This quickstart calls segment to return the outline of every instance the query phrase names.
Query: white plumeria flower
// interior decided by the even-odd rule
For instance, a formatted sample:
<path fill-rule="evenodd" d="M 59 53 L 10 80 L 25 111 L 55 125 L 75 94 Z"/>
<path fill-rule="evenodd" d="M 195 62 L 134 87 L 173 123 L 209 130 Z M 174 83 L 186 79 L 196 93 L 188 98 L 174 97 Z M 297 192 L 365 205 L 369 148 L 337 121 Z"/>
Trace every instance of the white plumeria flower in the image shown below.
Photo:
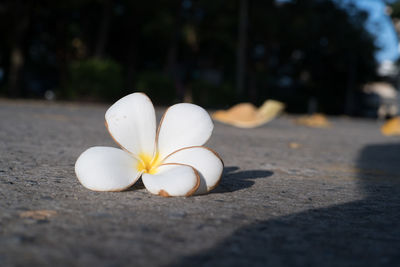
<path fill-rule="evenodd" d="M 159 126 L 156 131 L 156 117 L 154 108 L 150 99 L 144 93 L 134 93 L 124 97 L 111 106 L 105 114 L 106 126 L 113 139 L 121 146 L 122 150 L 117 148 L 97 146 L 88 149 L 79 156 L 75 165 L 75 172 L 82 185 L 89 189 L 97 191 L 121 191 L 130 187 L 141 177 L 147 190 L 154 194 L 165 196 L 189 196 L 193 194 L 204 194 L 216 187 L 220 181 L 223 169 L 223 163 L 217 153 L 206 147 L 202 146 L 210 137 L 213 129 L 213 123 L 208 113 L 202 108 L 193 104 L 183 103 L 174 105 L 167 109 L 162 118 Z"/>

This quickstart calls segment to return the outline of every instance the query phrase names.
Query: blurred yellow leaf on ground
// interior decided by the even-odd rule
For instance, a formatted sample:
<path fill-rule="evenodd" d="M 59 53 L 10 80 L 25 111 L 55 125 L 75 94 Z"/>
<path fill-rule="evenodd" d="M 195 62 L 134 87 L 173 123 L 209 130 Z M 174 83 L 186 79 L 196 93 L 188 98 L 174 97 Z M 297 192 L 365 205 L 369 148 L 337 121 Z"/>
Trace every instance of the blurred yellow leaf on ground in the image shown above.
<path fill-rule="evenodd" d="M 252 128 L 260 126 L 272 120 L 278 116 L 284 109 L 285 105 L 279 101 L 273 100 L 266 100 L 260 108 L 257 109 L 257 107 L 250 103 L 242 103 L 238 104 L 227 110 L 219 110 L 215 112 L 212 116 L 214 120 L 231 125 L 242 128 Z"/>
<path fill-rule="evenodd" d="M 290 148 L 293 149 L 297 149 L 301 147 L 302 145 L 298 143 L 294 142 L 290 142 L 289 145 Z"/>
<path fill-rule="evenodd" d="M 316 128 L 327 128 L 331 126 L 331 125 L 326 116 L 322 114 L 316 113 L 315 114 L 304 116 L 301 117 L 296 120 L 295 123 L 306 126 Z"/>
<path fill-rule="evenodd" d="M 385 123 L 381 128 L 381 133 L 386 136 L 389 136 L 400 135 L 400 117 L 395 117 L 391 119 L 390 119 L 387 121 Z"/>
<path fill-rule="evenodd" d="M 58 213 L 54 210 L 32 210 L 30 211 L 25 211 L 19 214 L 20 218 L 26 218 L 38 220 L 43 220 L 47 219 L 56 215 Z"/>

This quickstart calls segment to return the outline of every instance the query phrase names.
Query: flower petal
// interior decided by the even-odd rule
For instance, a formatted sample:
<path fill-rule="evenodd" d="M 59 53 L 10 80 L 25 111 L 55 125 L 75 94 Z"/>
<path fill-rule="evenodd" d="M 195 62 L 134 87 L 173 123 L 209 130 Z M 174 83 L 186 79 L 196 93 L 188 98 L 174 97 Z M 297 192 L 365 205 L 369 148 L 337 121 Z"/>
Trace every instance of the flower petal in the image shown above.
<path fill-rule="evenodd" d="M 157 140 L 160 157 L 163 158 L 169 154 L 179 149 L 186 147 L 203 145 L 210 137 L 214 126 L 209 114 L 201 107 L 193 104 L 183 103 L 171 106 L 165 113 L 162 119 L 159 127 Z"/>
<path fill-rule="evenodd" d="M 157 174 L 152 175 L 145 173 L 142 176 L 143 183 L 148 191 L 154 194 L 157 194 L 165 197 L 172 196 L 190 196 L 196 191 L 199 186 L 200 182 L 200 178 L 198 172 L 193 168 L 189 166 L 180 164 L 164 164 L 160 166 L 159 165 Z"/>
<path fill-rule="evenodd" d="M 90 190 L 99 191 L 121 191 L 128 188 L 136 182 L 140 176 L 141 173 L 136 170 L 137 160 L 128 153 L 120 149 L 109 147 L 93 147 L 88 149 L 80 155 L 75 164 L 75 171 L 78 178 L 82 185 Z"/>
<path fill-rule="evenodd" d="M 200 185 L 195 194 L 202 194 L 206 193 L 215 188 L 218 184 L 221 178 L 223 170 L 223 164 L 222 160 L 217 153 L 208 148 L 200 146 L 192 147 L 184 148 L 180 150 L 174 152 L 167 157 L 164 161 L 164 163 L 178 163 L 188 165 L 194 168 L 199 172 L 200 176 Z"/>
<path fill-rule="evenodd" d="M 134 154 L 136 156 L 142 153 L 149 155 L 153 155 L 155 147 L 156 123 L 155 111 L 151 101 L 144 93 L 134 93 L 124 97 L 112 105 L 107 111 L 105 115 L 106 121 L 106 125 L 111 135 L 118 144 L 123 148 Z"/>

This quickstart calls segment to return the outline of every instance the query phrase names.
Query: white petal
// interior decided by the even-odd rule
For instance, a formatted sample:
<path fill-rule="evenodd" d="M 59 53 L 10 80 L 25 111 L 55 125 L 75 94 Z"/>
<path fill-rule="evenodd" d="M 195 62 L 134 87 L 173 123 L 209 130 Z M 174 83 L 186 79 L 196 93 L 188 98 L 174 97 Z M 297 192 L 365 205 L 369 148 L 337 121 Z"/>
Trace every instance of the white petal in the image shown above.
<path fill-rule="evenodd" d="M 145 173 L 142 176 L 143 183 L 148 191 L 154 194 L 157 194 L 165 197 L 172 196 L 189 196 L 193 194 L 197 189 L 200 183 L 200 178 L 198 172 L 190 166 L 178 164 L 167 164 L 159 166 L 157 174 L 152 175 Z"/>
<path fill-rule="evenodd" d="M 151 101 L 144 93 L 134 93 L 129 95 L 128 95 L 119 100 L 108 109 L 105 115 L 107 128 L 114 139 L 120 146 L 129 151 L 135 155 L 142 153 L 149 155 L 153 155 L 155 146 L 156 124 L 155 110 Z"/>
<path fill-rule="evenodd" d="M 188 165 L 194 168 L 199 172 L 200 176 L 200 185 L 195 194 L 202 194 L 206 193 L 215 188 L 218 184 L 221 178 L 223 170 L 223 164 L 222 160 L 217 153 L 205 147 L 199 146 L 197 147 L 190 147 L 179 150 L 169 155 L 164 161 L 164 163 L 178 163 Z"/>
<path fill-rule="evenodd" d="M 183 103 L 172 106 L 167 110 L 162 119 L 159 127 L 158 138 L 158 147 L 161 159 L 169 154 L 179 149 L 186 147 L 203 145 L 210 137 L 213 129 L 213 123 L 208 113 L 202 108 L 194 104 Z"/>
<path fill-rule="evenodd" d="M 75 171 L 78 178 L 84 187 L 97 191 L 120 191 L 128 188 L 136 182 L 140 176 L 141 173 L 138 172 L 136 168 L 138 162 L 128 153 L 120 149 L 109 147 L 91 147 L 80 155 L 75 165 Z"/>

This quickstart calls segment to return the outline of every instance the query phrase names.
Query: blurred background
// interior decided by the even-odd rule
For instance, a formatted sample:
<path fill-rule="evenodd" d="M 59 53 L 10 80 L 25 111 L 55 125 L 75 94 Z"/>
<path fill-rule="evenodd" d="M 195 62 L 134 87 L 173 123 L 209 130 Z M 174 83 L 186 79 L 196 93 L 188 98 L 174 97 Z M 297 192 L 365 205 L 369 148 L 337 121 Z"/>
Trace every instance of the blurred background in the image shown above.
<path fill-rule="evenodd" d="M 133 91 L 144 91 L 158 105 L 167 105 L 181 101 L 192 102 L 208 108 L 225 108 L 242 101 L 259 105 L 267 99 L 275 99 L 285 103 L 289 112 L 339 114 L 373 117 L 390 117 L 398 114 L 399 62 L 400 2 L 392 0 L 273 0 L 266 1 L 246 0 L 223 1 L 219 0 L 155 0 L 151 1 L 99 0 L 38 1 L 4 0 L 0 2 L 0 96 L 14 98 L 32 98 L 54 100 L 111 102 Z"/>

